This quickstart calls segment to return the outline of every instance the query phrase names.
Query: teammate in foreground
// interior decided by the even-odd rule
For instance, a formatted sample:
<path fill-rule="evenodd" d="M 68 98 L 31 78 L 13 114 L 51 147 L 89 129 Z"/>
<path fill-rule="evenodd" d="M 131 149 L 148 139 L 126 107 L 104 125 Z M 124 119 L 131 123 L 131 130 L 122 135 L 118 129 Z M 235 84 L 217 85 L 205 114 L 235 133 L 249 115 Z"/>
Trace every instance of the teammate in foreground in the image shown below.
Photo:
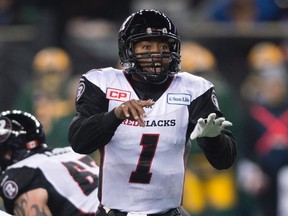
<path fill-rule="evenodd" d="M 180 207 L 182 198 L 185 166 L 185 155 L 189 146 L 189 138 L 196 139 L 212 166 L 219 170 L 231 168 L 236 157 L 236 142 L 231 133 L 224 128 L 233 124 L 225 119 L 218 106 L 213 84 L 203 78 L 184 72 L 178 73 L 180 69 L 180 41 L 176 28 L 170 19 L 164 14 L 155 10 L 141 10 L 128 17 L 120 28 L 119 35 L 119 53 L 121 64 L 125 70 L 119 70 L 111 67 L 99 69 L 94 69 L 84 74 L 80 80 L 76 103 L 76 114 L 70 126 L 68 137 L 72 147 L 78 153 L 91 153 L 99 149 L 101 156 L 99 194 L 100 205 L 96 215 L 100 216 L 113 215 L 119 216 L 134 215 L 161 215 L 168 216 L 181 215 Z"/>
<path fill-rule="evenodd" d="M 78 154 L 72 151 L 71 147 L 49 149 L 45 143 L 45 135 L 40 122 L 33 115 L 22 111 L 13 110 L 0 112 L 0 164 L 2 171 L 0 178 L 0 194 L 4 202 L 5 208 L 8 213 L 18 216 L 30 215 L 61 216 L 90 216 L 95 215 L 99 203 L 97 197 L 98 173 L 98 168 L 93 159 L 85 155 Z"/>

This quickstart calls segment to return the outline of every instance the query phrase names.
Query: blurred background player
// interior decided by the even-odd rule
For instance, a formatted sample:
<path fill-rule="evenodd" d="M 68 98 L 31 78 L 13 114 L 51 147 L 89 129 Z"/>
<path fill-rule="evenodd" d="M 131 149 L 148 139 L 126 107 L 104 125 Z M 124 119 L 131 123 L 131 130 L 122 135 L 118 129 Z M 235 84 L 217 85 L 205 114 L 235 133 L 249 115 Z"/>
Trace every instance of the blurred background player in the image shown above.
<path fill-rule="evenodd" d="M 86 155 L 78 154 L 72 151 L 70 147 L 49 149 L 46 144 L 45 135 L 41 123 L 32 115 L 26 112 L 15 110 L 0 112 L 0 164 L 2 173 L 0 177 L 1 185 L 0 194 L 4 201 L 5 208 L 8 213 L 18 216 L 29 215 L 50 215 L 65 216 L 69 215 L 78 216 L 94 216 L 98 206 L 97 196 L 98 188 L 98 168 L 93 159 Z"/>
<path fill-rule="evenodd" d="M 65 103 L 68 108 L 66 110 L 62 115 L 56 118 L 53 118 L 52 125 L 47 138 L 47 142 L 52 143 L 56 147 L 60 147 L 67 146 L 68 144 L 67 138 L 68 130 L 70 123 L 74 116 L 75 108 L 75 97 L 79 82 L 80 76 L 76 75 L 74 75 L 70 77 L 68 82 L 65 87 L 65 95 L 67 96 L 65 99 Z"/>
<path fill-rule="evenodd" d="M 195 141 L 192 141 L 192 147 L 188 159 L 188 165 L 186 173 L 185 182 L 183 205 L 188 212 L 193 216 L 226 215 L 230 215 L 235 214 L 237 199 L 237 191 L 235 183 L 235 178 L 234 169 L 225 170 L 220 172 L 210 166 L 202 152 Z M 241 130 L 240 129 L 241 125 L 240 121 L 241 117 L 241 112 L 237 112 L 238 107 L 234 90 L 223 75 L 218 71 L 217 64 L 217 60 L 213 53 L 209 49 L 197 42 L 187 40 L 182 42 L 181 53 L 181 66 L 182 70 L 203 77 L 211 82 L 215 85 L 215 89 L 217 93 L 218 102 L 226 117 L 232 120 L 234 126 L 232 130 L 236 137 L 240 137 Z"/>
<path fill-rule="evenodd" d="M 247 61 L 249 65 L 249 72 L 241 85 L 241 95 L 244 100 L 248 106 L 252 103 L 256 101 L 260 102 L 262 99 L 264 93 L 265 96 L 266 89 L 266 85 L 262 86 L 263 76 L 261 75 L 269 74 L 274 75 L 272 74 L 278 75 L 282 73 L 285 74 L 286 68 L 285 56 L 281 47 L 275 43 L 267 41 L 263 41 L 265 42 L 260 42 L 254 45 L 249 52 L 247 56 Z M 275 73 L 272 72 L 275 71 Z"/>
<path fill-rule="evenodd" d="M 24 110 L 33 114 L 39 119 L 43 126 L 46 136 L 48 144 L 49 142 L 54 147 L 64 146 L 68 145 L 67 138 L 67 132 L 62 127 L 61 132 L 55 136 L 53 128 L 53 124 L 61 118 L 68 115 L 72 112 L 74 112 L 74 107 L 71 103 L 71 93 L 75 98 L 76 90 L 71 90 L 72 80 L 71 76 L 73 67 L 70 57 L 66 51 L 57 47 L 48 47 L 37 52 L 32 62 L 33 76 L 33 80 L 25 85 L 18 98 L 14 107 L 17 109 Z"/>
<path fill-rule="evenodd" d="M 265 216 L 278 215 L 276 211 L 281 211 L 279 205 L 287 195 L 279 199 L 278 191 L 284 195 L 286 186 L 277 183 L 283 181 L 279 179 L 280 171 L 288 165 L 288 81 L 288 74 L 284 56 L 281 48 L 278 44 L 270 42 L 261 42 L 253 46 L 248 56 L 248 60 L 250 64 L 250 72 L 242 85 L 242 98 L 246 101 L 247 111 L 247 115 L 245 125 L 246 140 L 240 148 L 240 159 L 237 166 L 238 170 L 238 184 L 243 196 L 240 207 L 243 215 L 258 215 Z M 252 210 L 246 208 L 251 206 Z"/>

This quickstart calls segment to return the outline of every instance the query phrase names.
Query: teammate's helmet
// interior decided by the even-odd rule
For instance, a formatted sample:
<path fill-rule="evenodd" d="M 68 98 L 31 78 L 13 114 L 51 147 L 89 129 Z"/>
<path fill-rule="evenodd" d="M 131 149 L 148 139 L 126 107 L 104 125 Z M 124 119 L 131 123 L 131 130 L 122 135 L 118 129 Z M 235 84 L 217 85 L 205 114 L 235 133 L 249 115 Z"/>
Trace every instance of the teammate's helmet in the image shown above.
<path fill-rule="evenodd" d="M 131 15 L 125 20 L 120 29 L 118 39 L 118 43 L 120 62 L 127 73 L 137 73 L 148 82 L 158 84 L 162 83 L 167 80 L 168 76 L 172 76 L 180 71 L 180 40 L 176 28 L 172 22 L 166 15 L 161 12 L 152 9 L 150 10 L 141 10 Z M 133 47 L 135 42 L 152 39 L 150 38 L 156 38 L 168 43 L 170 50 L 169 52 L 153 53 L 149 52 L 145 53 L 141 53 L 141 55 L 135 55 Z M 145 72 L 144 68 L 140 66 L 139 61 L 144 59 L 152 59 L 152 63 L 147 67 L 154 69 L 154 72 Z M 168 68 L 163 68 L 162 61 L 163 63 L 163 58 L 169 58 L 169 64 Z M 157 59 L 150 54 L 157 54 Z M 161 72 L 157 73 L 155 72 L 161 68 Z"/>
<path fill-rule="evenodd" d="M 48 47 L 39 51 L 35 56 L 32 63 L 33 69 L 36 73 L 40 74 L 44 74 L 52 71 L 58 73 L 63 74 L 67 73 L 68 75 L 71 71 L 72 63 L 70 57 L 66 51 L 60 48 L 54 47 Z"/>
<path fill-rule="evenodd" d="M 197 42 L 189 41 L 182 41 L 181 58 L 181 67 L 182 71 L 188 72 L 194 74 L 198 74 L 208 73 L 214 71 L 216 67 L 216 61 L 215 57 L 211 51 Z"/>
<path fill-rule="evenodd" d="M 248 54 L 248 60 L 251 67 L 256 70 L 261 71 L 266 68 L 271 68 L 284 64 L 285 59 L 283 51 L 282 51 L 280 46 L 274 43 L 270 42 L 260 42 L 253 46 Z"/>
<path fill-rule="evenodd" d="M 23 159 L 33 150 L 41 148 L 46 148 L 45 139 L 45 135 L 43 130 L 42 125 L 34 116 L 29 113 L 18 110 L 8 110 L 0 113 L 0 165 L 2 170 L 6 170 L 6 167 L 19 161 Z M 4 153 L 11 150 L 11 157 L 7 157 Z"/>

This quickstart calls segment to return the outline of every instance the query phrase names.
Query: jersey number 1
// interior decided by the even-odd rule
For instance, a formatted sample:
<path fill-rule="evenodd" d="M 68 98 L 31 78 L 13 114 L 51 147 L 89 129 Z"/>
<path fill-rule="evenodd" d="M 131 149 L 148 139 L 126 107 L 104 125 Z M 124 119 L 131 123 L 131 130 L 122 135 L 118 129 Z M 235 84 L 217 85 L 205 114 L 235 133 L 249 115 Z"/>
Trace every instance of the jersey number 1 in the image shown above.
<path fill-rule="evenodd" d="M 140 144 L 142 146 L 142 150 L 139 157 L 137 166 L 135 171 L 131 172 L 129 183 L 136 183 L 149 184 L 152 176 L 152 174 L 150 171 L 151 166 L 155 153 L 159 138 L 159 134 L 143 134 L 142 137 Z"/>

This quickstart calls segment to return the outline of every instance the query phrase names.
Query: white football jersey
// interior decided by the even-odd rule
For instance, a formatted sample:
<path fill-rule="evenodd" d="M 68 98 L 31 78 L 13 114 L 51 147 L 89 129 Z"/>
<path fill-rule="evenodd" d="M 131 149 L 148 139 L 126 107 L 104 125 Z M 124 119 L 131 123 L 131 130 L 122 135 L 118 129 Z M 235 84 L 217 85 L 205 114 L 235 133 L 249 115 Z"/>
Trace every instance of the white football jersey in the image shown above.
<path fill-rule="evenodd" d="M 140 127 L 136 121 L 124 120 L 117 129 L 111 141 L 104 148 L 102 168 L 101 196 L 101 203 L 105 206 L 109 208 L 127 212 L 140 212 L 146 214 L 164 211 L 171 208 L 179 207 L 181 204 L 183 188 L 185 168 L 184 156 L 186 141 L 186 133 L 189 121 L 188 105 L 194 100 L 213 86 L 210 82 L 199 77 L 183 72 L 176 75 L 169 87 L 153 106 L 144 108 L 147 115 L 144 120 L 145 122 L 145 127 Z M 124 102 L 133 99 L 138 100 L 139 98 L 121 71 L 113 68 L 107 68 L 100 70 L 92 70 L 84 76 L 101 89 L 109 100 L 109 112 Z"/>

